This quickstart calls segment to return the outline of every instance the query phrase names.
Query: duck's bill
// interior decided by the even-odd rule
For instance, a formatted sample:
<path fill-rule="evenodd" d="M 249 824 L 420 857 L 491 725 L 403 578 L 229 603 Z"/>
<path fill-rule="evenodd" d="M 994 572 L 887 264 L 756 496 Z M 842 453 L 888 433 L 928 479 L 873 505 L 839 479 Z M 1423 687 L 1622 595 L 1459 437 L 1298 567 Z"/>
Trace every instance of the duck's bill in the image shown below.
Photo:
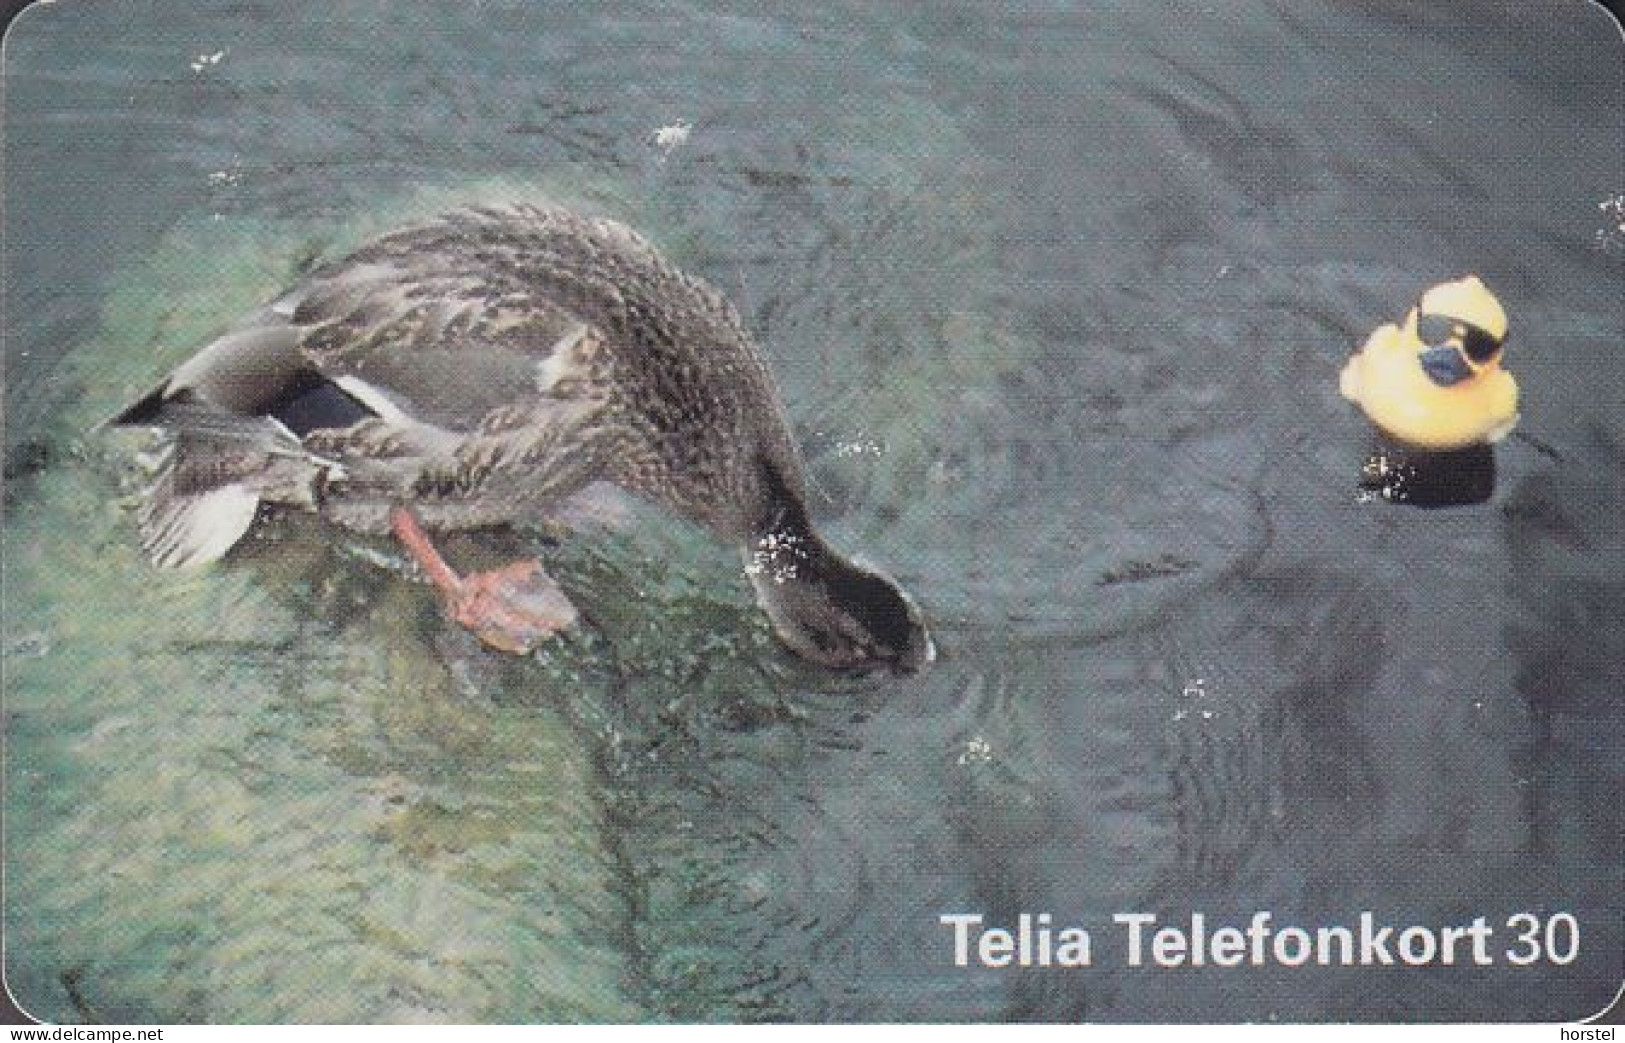
<path fill-rule="evenodd" d="M 1430 380 L 1442 387 L 1450 387 L 1464 380 L 1472 374 L 1471 368 L 1456 347 L 1440 345 L 1421 352 L 1417 359 Z"/>

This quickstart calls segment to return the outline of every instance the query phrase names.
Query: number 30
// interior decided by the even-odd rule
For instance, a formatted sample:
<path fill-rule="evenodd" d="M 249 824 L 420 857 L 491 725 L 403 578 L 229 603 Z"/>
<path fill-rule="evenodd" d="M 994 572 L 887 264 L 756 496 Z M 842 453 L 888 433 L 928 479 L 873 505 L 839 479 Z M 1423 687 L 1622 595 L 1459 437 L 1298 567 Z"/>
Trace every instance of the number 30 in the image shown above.
<path fill-rule="evenodd" d="M 1527 927 L 1515 940 L 1526 948 L 1508 948 L 1507 961 L 1517 965 L 1528 965 L 1542 958 L 1543 952 L 1546 959 L 1553 964 L 1564 965 L 1571 963 L 1578 955 L 1579 929 L 1575 917 L 1566 911 L 1553 914 L 1543 925 L 1539 917 L 1529 913 L 1521 913 L 1511 916 L 1507 922 L 1508 928 L 1516 930 L 1522 925 Z"/>

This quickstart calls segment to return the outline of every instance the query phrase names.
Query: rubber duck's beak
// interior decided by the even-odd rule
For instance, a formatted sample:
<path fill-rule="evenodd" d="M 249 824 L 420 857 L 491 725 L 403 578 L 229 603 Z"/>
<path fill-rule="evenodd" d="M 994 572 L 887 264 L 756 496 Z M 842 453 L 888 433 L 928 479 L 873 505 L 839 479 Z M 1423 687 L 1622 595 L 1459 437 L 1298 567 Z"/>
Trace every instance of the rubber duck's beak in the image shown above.
<path fill-rule="evenodd" d="M 1440 345 L 1421 352 L 1418 357 L 1418 361 L 1429 378 L 1436 384 L 1442 387 L 1450 387 L 1472 376 L 1472 370 L 1458 349 L 1449 345 Z"/>

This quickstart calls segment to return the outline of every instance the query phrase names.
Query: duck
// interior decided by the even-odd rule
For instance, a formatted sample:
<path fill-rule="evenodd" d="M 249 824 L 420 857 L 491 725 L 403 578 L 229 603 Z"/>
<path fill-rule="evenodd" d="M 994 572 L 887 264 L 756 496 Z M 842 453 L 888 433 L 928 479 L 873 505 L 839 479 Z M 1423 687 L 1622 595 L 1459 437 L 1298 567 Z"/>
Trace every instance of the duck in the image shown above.
<path fill-rule="evenodd" d="M 1477 275 L 1469 275 L 1428 288 L 1399 323 L 1388 323 L 1376 329 L 1340 372 L 1340 395 L 1358 406 L 1384 439 L 1401 447 L 1433 452 L 1461 450 L 1495 443 L 1510 433 L 1519 421 L 1517 382 L 1501 365 L 1509 323 L 1503 306 Z"/>
<path fill-rule="evenodd" d="M 394 538 L 437 589 L 448 616 L 495 650 L 529 655 L 579 616 L 540 561 L 522 561 L 480 573 L 461 574 L 441 555 L 435 539 L 448 532 L 546 522 L 595 483 L 608 482 L 738 546 L 757 599 L 778 638 L 796 655 L 830 669 L 913 671 L 936 657 L 935 645 L 917 603 L 889 576 L 838 552 L 816 530 L 807 503 L 807 481 L 778 389 L 737 311 L 715 288 L 675 267 L 647 239 L 623 223 L 561 207 L 517 203 L 465 207 L 390 233 L 310 273 L 295 286 L 231 326 L 108 422 L 157 430 L 161 449 L 138 513 L 142 545 L 158 568 L 197 568 L 219 560 L 249 533 L 266 504 L 314 514 L 344 531 Z"/>

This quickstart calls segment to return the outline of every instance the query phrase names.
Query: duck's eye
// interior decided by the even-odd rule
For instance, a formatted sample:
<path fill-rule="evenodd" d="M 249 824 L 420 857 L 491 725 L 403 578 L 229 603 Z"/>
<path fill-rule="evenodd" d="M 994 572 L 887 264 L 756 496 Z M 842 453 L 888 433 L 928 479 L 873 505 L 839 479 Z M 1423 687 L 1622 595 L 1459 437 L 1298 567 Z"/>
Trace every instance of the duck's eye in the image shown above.
<path fill-rule="evenodd" d="M 1503 342 L 1482 330 L 1471 328 L 1465 331 L 1462 341 L 1465 352 L 1473 362 L 1482 364 L 1490 360 L 1503 347 Z"/>
<path fill-rule="evenodd" d="M 1503 341 L 1478 327 L 1448 316 L 1419 314 L 1417 322 L 1417 337 L 1428 347 L 1444 346 L 1453 343 L 1458 344 L 1469 359 L 1478 364 L 1485 363 L 1501 350 Z"/>
<path fill-rule="evenodd" d="M 1462 328 L 1460 323 L 1445 316 L 1424 314 L 1420 314 L 1416 324 L 1417 335 L 1420 341 L 1431 348 L 1446 344 Z"/>

